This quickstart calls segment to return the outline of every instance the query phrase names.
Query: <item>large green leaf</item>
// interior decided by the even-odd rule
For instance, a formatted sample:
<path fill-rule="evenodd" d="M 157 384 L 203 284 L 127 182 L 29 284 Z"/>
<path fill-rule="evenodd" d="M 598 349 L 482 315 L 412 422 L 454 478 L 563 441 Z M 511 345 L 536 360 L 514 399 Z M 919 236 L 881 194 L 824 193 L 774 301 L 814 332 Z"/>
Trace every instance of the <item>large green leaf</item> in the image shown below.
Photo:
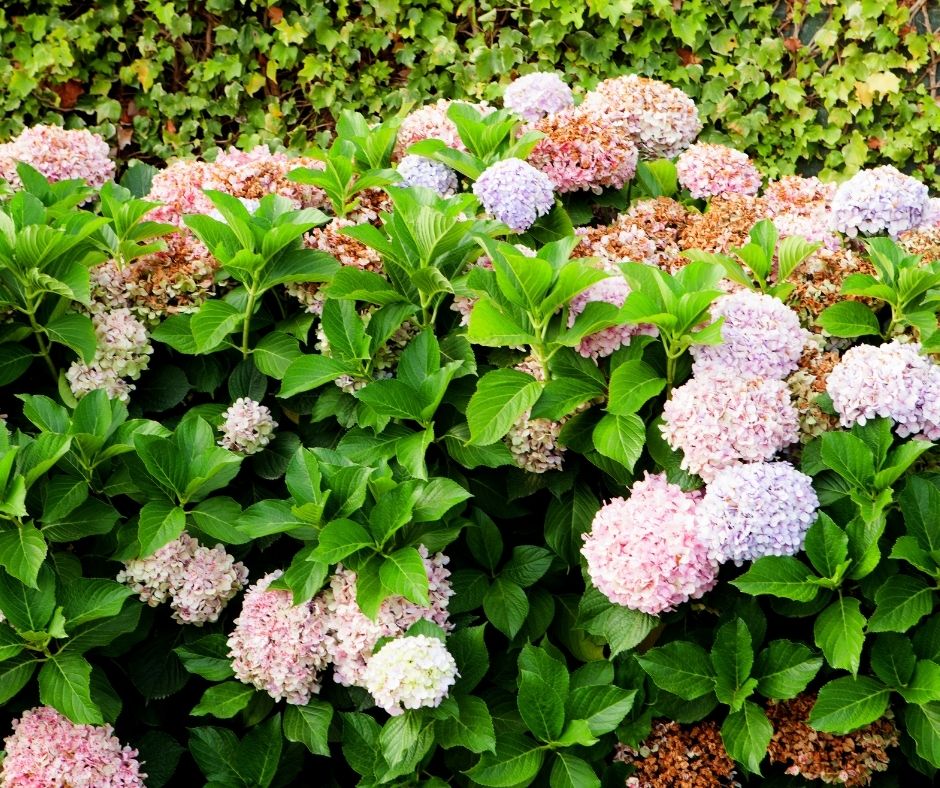
<path fill-rule="evenodd" d="M 40 671 L 38 681 L 41 702 L 55 708 L 75 723 L 102 724 L 104 720 L 101 711 L 91 697 L 91 664 L 78 654 L 60 652 L 49 657 Z"/>
<path fill-rule="evenodd" d="M 470 444 L 485 445 L 493 443 L 505 435 L 516 421 L 535 404 L 541 393 L 541 384 L 530 375 L 511 369 L 500 369 L 489 373 L 480 379 L 467 407 L 467 420 L 470 432 Z"/>
<path fill-rule="evenodd" d="M 863 676 L 855 677 L 846 676 L 829 682 L 820 689 L 816 702 L 811 712 L 808 722 L 814 729 L 835 734 L 845 734 L 871 723 L 883 716 L 887 708 L 890 692 L 886 687 L 875 679 Z"/>
<path fill-rule="evenodd" d="M 9 574 L 31 587 L 37 587 L 36 579 L 47 551 L 46 543 L 41 532 L 31 523 L 18 524 L 8 523 L 0 529 L 0 563 Z"/>

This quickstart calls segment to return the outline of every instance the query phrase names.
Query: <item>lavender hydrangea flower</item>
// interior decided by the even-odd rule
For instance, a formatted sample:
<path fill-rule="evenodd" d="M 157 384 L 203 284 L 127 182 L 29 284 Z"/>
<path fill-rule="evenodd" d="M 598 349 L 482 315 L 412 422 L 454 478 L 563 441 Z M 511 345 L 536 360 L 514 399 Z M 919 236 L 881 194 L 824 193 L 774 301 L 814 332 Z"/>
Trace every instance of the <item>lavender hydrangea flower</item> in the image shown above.
<path fill-rule="evenodd" d="M 380 707 L 393 716 L 401 715 L 405 710 L 439 706 L 458 676 L 456 661 L 440 639 L 422 635 L 398 638 L 387 644 L 373 655 L 364 672 L 363 683 Z"/>
<path fill-rule="evenodd" d="M 504 107 L 520 116 L 526 121 L 535 122 L 545 116 L 560 112 L 574 105 L 574 98 L 571 90 L 560 77 L 552 73 L 532 73 L 518 78 L 505 88 L 503 100 Z"/>
<path fill-rule="evenodd" d="M 819 503 L 810 478 L 785 461 L 732 466 L 719 471 L 709 484 L 697 514 L 699 530 L 708 545 L 710 555 L 720 563 L 732 560 L 737 564 L 770 555 L 794 555 L 802 549 L 805 535 L 815 520 Z"/>
<path fill-rule="evenodd" d="M 223 436 L 217 443 L 224 448 L 248 455 L 258 452 L 269 443 L 277 423 L 272 419 L 270 409 L 249 398 L 241 397 L 225 411 L 223 424 L 219 428 Z"/>
<path fill-rule="evenodd" d="M 927 186 L 916 179 L 902 173 L 893 166 L 887 165 L 861 171 L 840 185 L 836 191 L 831 204 L 833 227 L 851 237 L 862 234 L 874 234 L 886 232 L 893 237 L 920 225 L 928 209 L 929 193 Z"/>
<path fill-rule="evenodd" d="M 415 155 L 407 155 L 399 163 L 397 167 L 403 185 L 412 187 L 416 186 L 431 189 L 442 197 L 450 197 L 456 193 L 458 186 L 456 173 L 449 167 L 442 163 L 426 157 Z"/>
<path fill-rule="evenodd" d="M 691 352 L 694 360 L 693 374 L 700 375 L 715 371 L 727 370 L 750 376 L 782 379 L 796 369 L 809 333 L 801 327 L 798 315 L 777 298 L 748 290 L 743 290 L 736 293 L 719 297 L 711 306 L 712 319 L 724 318 L 721 328 L 722 344 L 693 346 Z"/>
<path fill-rule="evenodd" d="M 493 164 L 482 173 L 473 185 L 473 192 L 480 200 L 485 210 L 507 225 L 516 233 L 525 232 L 539 217 L 548 214 L 554 204 L 553 184 L 549 177 L 531 165 L 519 159 L 511 158 Z"/>

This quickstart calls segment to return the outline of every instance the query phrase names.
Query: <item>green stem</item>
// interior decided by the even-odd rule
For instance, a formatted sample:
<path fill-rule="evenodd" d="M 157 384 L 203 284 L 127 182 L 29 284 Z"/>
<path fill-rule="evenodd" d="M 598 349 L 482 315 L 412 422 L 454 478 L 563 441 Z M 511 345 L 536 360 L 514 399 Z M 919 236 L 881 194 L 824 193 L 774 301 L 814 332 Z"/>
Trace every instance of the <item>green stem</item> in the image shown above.
<path fill-rule="evenodd" d="M 54 363 L 53 363 L 50 352 L 50 346 L 46 339 L 43 329 L 36 320 L 33 312 L 27 312 L 31 327 L 33 331 L 42 356 L 54 381 L 58 381 L 59 375 Z"/>
<path fill-rule="evenodd" d="M 244 359 L 247 359 L 250 354 L 249 343 L 249 337 L 251 321 L 255 305 L 256 295 L 253 287 L 248 290 L 248 298 L 243 325 L 241 350 Z"/>

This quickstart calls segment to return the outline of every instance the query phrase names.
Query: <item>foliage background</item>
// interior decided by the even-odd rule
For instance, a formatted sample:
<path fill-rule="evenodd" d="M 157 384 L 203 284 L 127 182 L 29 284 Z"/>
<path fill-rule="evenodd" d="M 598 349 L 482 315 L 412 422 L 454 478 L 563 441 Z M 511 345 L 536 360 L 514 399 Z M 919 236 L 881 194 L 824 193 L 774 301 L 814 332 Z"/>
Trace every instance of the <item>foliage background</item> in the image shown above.
<path fill-rule="evenodd" d="M 754 156 L 769 176 L 796 171 L 850 173 L 864 165 L 895 163 L 940 186 L 935 160 L 940 124 L 937 75 L 940 70 L 940 5 L 932 0 L 810 0 L 710 2 L 706 0 L 537 0 L 528 2 L 377 0 L 363 2 L 308 0 L 97 0 L 32 0 L 0 8 L 0 140 L 13 135 L 25 124 L 52 122 L 91 126 L 118 147 L 119 157 L 153 160 L 235 143 L 244 148 L 275 140 L 296 148 L 331 125 L 331 107 L 341 106 L 383 116 L 436 96 L 496 99 L 512 76 L 534 68 L 563 70 L 579 91 L 624 71 L 651 75 L 678 85 L 695 98 L 707 124 L 704 139 L 722 139 Z"/>

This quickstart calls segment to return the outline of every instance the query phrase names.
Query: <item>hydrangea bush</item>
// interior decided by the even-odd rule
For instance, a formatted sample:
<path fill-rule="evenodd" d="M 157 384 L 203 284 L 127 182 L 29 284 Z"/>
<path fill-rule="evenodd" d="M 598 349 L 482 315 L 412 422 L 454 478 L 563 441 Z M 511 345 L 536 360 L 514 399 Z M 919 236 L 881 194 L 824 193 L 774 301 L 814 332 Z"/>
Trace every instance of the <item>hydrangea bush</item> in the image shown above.
<path fill-rule="evenodd" d="M 291 786 L 295 785 L 692 786 L 928 784 L 940 764 L 940 617 L 934 613 L 940 568 L 940 323 L 940 213 L 916 176 L 878 167 L 837 183 L 793 176 L 771 181 L 743 152 L 698 141 L 698 108 L 678 87 L 641 77 L 615 77 L 577 101 L 562 75 L 545 72 L 510 85 L 502 105 L 439 101 L 378 125 L 346 111 L 329 145 L 302 157 L 264 147 L 116 173 L 99 140 L 36 129 L 3 144 L 12 162 L 0 211 L 0 387 L 0 696 L 5 734 L 0 786 Z"/>

